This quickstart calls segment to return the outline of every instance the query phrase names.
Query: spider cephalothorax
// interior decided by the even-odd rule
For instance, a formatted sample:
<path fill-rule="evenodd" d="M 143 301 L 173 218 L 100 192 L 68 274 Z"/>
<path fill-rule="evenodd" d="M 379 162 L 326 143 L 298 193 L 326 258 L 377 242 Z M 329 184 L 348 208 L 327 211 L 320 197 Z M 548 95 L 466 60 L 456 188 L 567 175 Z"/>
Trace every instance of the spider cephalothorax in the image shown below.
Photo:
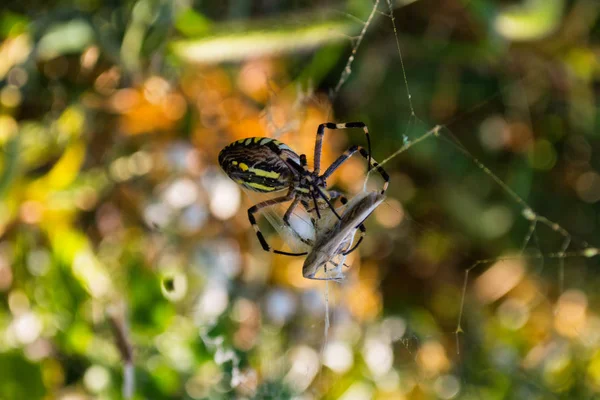
<path fill-rule="evenodd" d="M 320 162 L 322 147 L 322 140 L 325 128 L 334 129 L 363 128 L 370 147 L 368 130 L 365 124 L 361 122 L 340 123 L 342 124 L 326 123 L 319 125 L 315 146 L 313 172 L 308 169 L 306 156 L 297 154 L 290 147 L 275 139 L 262 137 L 254 137 L 239 140 L 228 145 L 221 151 L 218 158 L 220 166 L 233 180 L 249 190 L 266 193 L 288 190 L 286 195 L 264 201 L 248 209 L 248 217 L 264 250 L 291 256 L 306 255 L 306 252 L 294 253 L 274 250 L 268 245 L 257 224 L 254 215 L 260 209 L 280 203 L 292 201 L 282 220 L 287 224 L 295 208 L 300 204 L 309 212 L 314 211 L 320 219 L 320 211 L 324 206 L 330 208 L 337 218 L 340 218 L 331 201 L 339 197 L 344 200 L 340 193 L 327 189 L 327 178 L 357 151 L 369 161 L 369 169 L 376 168 L 384 180 L 382 195 L 387 188 L 389 181 L 388 174 L 370 157 L 370 152 L 359 146 L 352 146 L 329 166 L 324 173 L 320 175 Z M 364 232 L 364 227 L 361 223 L 360 229 Z"/>

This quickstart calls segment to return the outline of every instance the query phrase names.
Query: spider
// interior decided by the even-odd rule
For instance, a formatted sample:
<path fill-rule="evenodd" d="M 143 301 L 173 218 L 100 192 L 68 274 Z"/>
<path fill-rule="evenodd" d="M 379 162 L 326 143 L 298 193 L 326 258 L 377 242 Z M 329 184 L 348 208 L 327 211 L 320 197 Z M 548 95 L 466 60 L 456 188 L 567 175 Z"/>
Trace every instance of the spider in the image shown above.
<path fill-rule="evenodd" d="M 239 140 L 230 144 L 222 149 L 218 157 L 219 164 L 226 174 L 237 183 L 250 190 L 265 193 L 287 190 L 286 195 L 263 201 L 248 209 L 248 218 L 264 251 L 291 256 L 303 256 L 308 252 L 294 253 L 273 249 L 267 242 L 256 221 L 255 214 L 261 209 L 281 203 L 292 201 L 283 218 L 284 223 L 289 226 L 289 220 L 296 207 L 300 204 L 309 212 L 314 211 L 320 219 L 320 207 L 329 207 L 337 218 L 341 219 L 331 202 L 339 197 L 344 204 L 346 200 L 339 192 L 327 189 L 327 178 L 354 154 L 358 152 L 368 161 L 369 169 L 375 168 L 385 181 L 380 194 L 384 194 L 389 184 L 389 176 L 370 156 L 370 139 L 367 126 L 363 122 L 333 123 L 329 122 L 318 125 L 314 153 L 314 170 L 309 172 L 306 155 L 299 155 L 288 146 L 274 138 L 254 137 Z M 367 138 L 369 151 L 356 145 L 349 148 L 328 167 L 323 174 L 320 174 L 322 145 L 325 128 L 334 129 L 362 128 Z M 346 255 L 357 248 L 366 230 L 361 223 L 359 227 L 363 235 L 354 247 L 346 252 Z M 315 207 L 310 207 L 311 201 Z"/>

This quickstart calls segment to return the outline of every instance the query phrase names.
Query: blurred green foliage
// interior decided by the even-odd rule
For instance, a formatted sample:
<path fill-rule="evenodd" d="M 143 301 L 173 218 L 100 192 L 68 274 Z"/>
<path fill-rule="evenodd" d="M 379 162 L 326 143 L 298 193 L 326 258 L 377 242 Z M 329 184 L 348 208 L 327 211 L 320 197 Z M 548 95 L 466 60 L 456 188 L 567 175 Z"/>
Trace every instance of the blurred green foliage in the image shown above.
<path fill-rule="evenodd" d="M 600 393 L 600 326 L 597 261 L 593 258 L 599 223 L 600 179 L 598 153 L 599 4 L 594 0 L 457 1 L 215 2 L 140 0 L 120 2 L 8 0 L 0 14 L 0 399 L 268 399 L 476 399 L 592 399 Z M 302 260 L 268 255 L 261 250 L 247 219 L 246 208 L 260 200 L 242 191 L 217 168 L 218 151 L 233 140 L 254 136 L 276 136 L 295 149 L 312 157 L 317 124 L 327 121 L 365 121 L 370 127 L 374 158 L 380 161 L 404 146 L 411 146 L 438 124 L 443 128 L 384 165 L 392 178 L 387 201 L 370 218 L 365 242 L 351 259 L 343 284 L 306 281 L 301 274 Z M 352 160 L 330 182 L 351 196 L 362 189 L 365 177 L 363 160 Z M 330 163 L 351 144 L 365 144 L 362 132 L 331 131 L 325 137 L 324 161 Z M 528 207 L 511 197 L 510 190 L 560 228 L 527 218 Z M 507 258 L 479 265 L 464 284 L 465 271 L 479 259 Z M 329 300 L 331 327 L 325 336 L 325 295 Z M 508 186 L 498 185 L 475 158 Z M 283 246 L 276 231 L 268 239 Z M 535 257 L 513 257 L 522 250 Z"/>

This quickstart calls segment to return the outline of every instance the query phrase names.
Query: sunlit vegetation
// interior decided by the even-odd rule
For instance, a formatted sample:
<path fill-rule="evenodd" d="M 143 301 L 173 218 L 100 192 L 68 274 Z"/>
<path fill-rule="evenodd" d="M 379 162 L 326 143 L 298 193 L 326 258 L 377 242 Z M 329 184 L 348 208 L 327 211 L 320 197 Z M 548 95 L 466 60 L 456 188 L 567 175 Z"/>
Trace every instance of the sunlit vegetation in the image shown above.
<path fill-rule="evenodd" d="M 593 1 L 439 1 L 435 8 L 425 1 L 258 2 L 114 1 L 10 1 L 0 9 L 0 399 L 9 399 L 331 399 L 585 399 L 600 396 L 600 336 L 598 240 L 600 188 L 597 90 L 599 74 L 600 7 Z M 347 259 L 341 284 L 302 278 L 303 258 L 264 253 L 250 225 L 246 210 L 265 197 L 244 191 L 218 168 L 217 155 L 226 144 L 248 137 L 275 137 L 312 161 L 317 125 L 324 122 L 364 121 L 369 125 L 374 158 L 380 162 L 404 147 L 408 149 L 385 163 L 392 180 L 385 201 L 367 221 L 367 237 Z M 330 178 L 329 184 L 351 196 L 382 186 L 378 175 L 368 176 L 364 159 L 355 156 Z M 352 144 L 366 146 L 361 129 L 326 132 L 322 163 L 327 166 Z M 261 221 L 270 243 L 287 246 L 277 227 Z"/>

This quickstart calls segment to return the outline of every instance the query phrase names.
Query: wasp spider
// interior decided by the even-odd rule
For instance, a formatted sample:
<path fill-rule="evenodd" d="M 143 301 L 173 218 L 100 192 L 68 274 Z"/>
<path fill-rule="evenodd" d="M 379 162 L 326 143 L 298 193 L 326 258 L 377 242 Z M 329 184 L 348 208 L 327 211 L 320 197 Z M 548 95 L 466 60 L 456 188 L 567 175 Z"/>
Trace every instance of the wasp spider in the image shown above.
<path fill-rule="evenodd" d="M 314 171 L 308 169 L 306 156 L 298 154 L 282 142 L 271 138 L 255 137 L 238 140 L 223 148 L 218 158 L 221 167 L 231 179 L 250 190 L 265 193 L 287 190 L 287 194 L 261 202 L 248 209 L 248 218 L 254 229 L 263 249 L 274 253 L 292 256 L 306 256 L 307 252 L 297 253 L 275 250 L 268 244 L 260 230 L 254 214 L 263 208 L 292 201 L 283 218 L 284 222 L 289 225 L 289 220 L 296 207 L 300 204 L 309 212 L 315 211 L 319 219 L 322 206 L 329 207 L 337 218 L 341 219 L 331 202 L 338 198 L 345 200 L 341 194 L 333 190 L 328 190 L 326 179 L 356 152 L 368 160 L 369 170 L 374 167 L 382 177 L 384 182 L 381 194 L 386 192 L 389 182 L 389 175 L 370 156 L 370 139 L 367 126 L 361 122 L 350 122 L 348 123 L 323 123 L 318 126 L 314 151 Z M 362 128 L 367 138 L 369 151 L 359 146 L 352 146 L 340 156 L 321 174 L 321 162 L 322 144 L 325 128 L 334 129 Z M 362 237 L 348 253 L 354 250 L 362 239 Z M 365 227 L 361 224 L 359 228 L 364 235 Z"/>

